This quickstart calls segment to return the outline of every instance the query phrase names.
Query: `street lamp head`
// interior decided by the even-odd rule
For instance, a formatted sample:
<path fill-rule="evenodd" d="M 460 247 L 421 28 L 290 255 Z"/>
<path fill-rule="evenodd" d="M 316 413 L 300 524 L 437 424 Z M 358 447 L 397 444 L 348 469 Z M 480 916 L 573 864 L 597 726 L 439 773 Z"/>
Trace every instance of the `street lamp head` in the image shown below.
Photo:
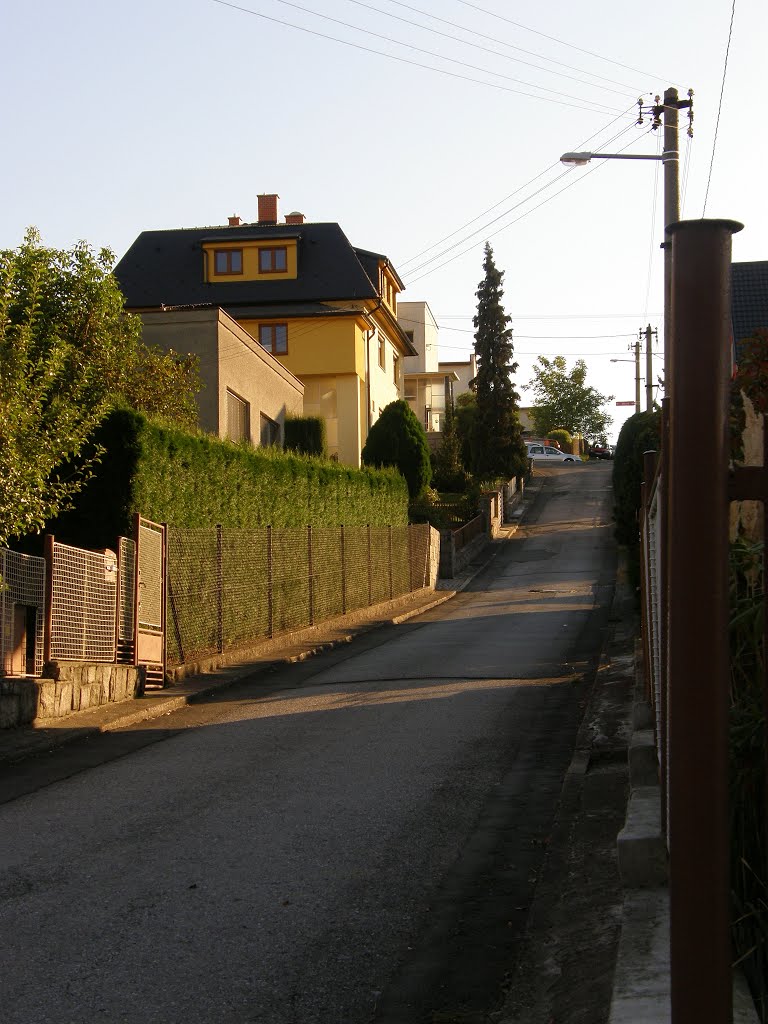
<path fill-rule="evenodd" d="M 594 155 L 590 152 L 567 152 L 562 155 L 560 159 L 561 163 L 566 164 L 582 166 L 590 162 Z"/>

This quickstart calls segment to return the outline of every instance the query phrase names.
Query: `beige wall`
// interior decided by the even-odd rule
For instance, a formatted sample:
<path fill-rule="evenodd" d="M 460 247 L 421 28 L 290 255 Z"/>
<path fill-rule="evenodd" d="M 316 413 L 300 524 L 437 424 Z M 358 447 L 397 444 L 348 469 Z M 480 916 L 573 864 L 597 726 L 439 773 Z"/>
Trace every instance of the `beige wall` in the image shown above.
<path fill-rule="evenodd" d="M 420 355 L 405 357 L 405 373 L 438 372 L 438 326 L 427 302 L 408 302 L 400 301 L 398 305 L 398 321 L 404 332 L 413 332 L 413 344 Z"/>
<path fill-rule="evenodd" d="M 254 445 L 260 444 L 260 417 L 261 413 L 280 424 L 281 432 L 286 414 L 303 415 L 304 385 L 273 357 L 262 349 L 249 333 L 221 309 L 199 310 L 171 310 L 141 314 L 144 342 L 167 351 L 171 349 L 182 354 L 190 353 L 199 356 L 203 387 L 198 397 L 199 421 L 202 429 L 223 437 L 227 436 L 227 389 L 249 404 L 250 438 Z"/>
<path fill-rule="evenodd" d="M 458 380 L 454 382 L 453 389 L 454 399 L 460 394 L 465 393 L 470 391 L 469 382 L 475 378 L 477 374 L 476 358 L 473 352 L 467 361 L 457 361 L 441 362 L 438 369 L 442 372 L 448 373 L 452 371 L 456 373 Z"/>

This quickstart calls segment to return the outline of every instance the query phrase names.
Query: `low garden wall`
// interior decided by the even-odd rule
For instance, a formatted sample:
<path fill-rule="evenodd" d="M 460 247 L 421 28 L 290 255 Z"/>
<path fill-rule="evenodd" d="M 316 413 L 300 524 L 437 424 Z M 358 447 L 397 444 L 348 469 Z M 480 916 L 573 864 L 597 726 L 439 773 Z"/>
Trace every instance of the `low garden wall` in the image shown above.
<path fill-rule="evenodd" d="M 0 729 L 31 724 L 44 725 L 46 721 L 57 719 L 72 713 L 141 696 L 144 691 L 145 668 L 130 665 L 50 662 L 45 666 L 43 678 L 14 677 L 0 678 Z"/>

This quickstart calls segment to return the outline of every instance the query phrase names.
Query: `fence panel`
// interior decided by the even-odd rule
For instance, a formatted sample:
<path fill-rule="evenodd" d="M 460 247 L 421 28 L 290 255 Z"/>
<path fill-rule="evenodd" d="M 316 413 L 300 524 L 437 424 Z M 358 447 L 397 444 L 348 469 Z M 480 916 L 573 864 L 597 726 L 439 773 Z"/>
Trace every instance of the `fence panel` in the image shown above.
<path fill-rule="evenodd" d="M 117 562 L 116 553 L 91 551 L 59 543 L 54 541 L 52 547 L 50 654 L 53 660 L 69 661 L 114 662 L 116 655 Z"/>
<path fill-rule="evenodd" d="M 41 674 L 43 666 L 43 643 L 45 588 L 45 559 L 0 548 L 0 675 Z"/>
<path fill-rule="evenodd" d="M 247 530 L 226 529 L 222 531 L 221 542 L 223 601 L 223 649 L 235 648 L 270 636 L 271 623 L 268 554 L 268 527 Z"/>
<path fill-rule="evenodd" d="M 208 656 L 219 652 L 219 600 L 217 542 L 216 528 L 168 528 L 168 659 L 177 664 L 195 657 Z"/>

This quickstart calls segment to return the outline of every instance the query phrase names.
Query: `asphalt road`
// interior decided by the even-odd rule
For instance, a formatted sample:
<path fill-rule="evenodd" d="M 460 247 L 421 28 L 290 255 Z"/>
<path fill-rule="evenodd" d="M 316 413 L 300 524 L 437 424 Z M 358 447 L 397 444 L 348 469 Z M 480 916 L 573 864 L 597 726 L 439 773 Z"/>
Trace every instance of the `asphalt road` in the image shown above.
<path fill-rule="evenodd" d="M 323 1024 L 479 1020 L 499 1006 L 517 956 L 541 861 L 604 633 L 616 569 L 610 521 L 610 464 L 547 467 L 543 488 L 523 526 L 461 596 L 416 620 L 368 635 L 354 645 L 285 670 L 269 686 L 244 683 L 217 697 L 104 742 L 80 773 L 53 782 L 48 760 L 25 794 L 0 805 L 0 929 L 4 939 L 0 1015 L 3 1024 L 78 1024 L 84 1022 L 160 1024 Z M 54 758 L 78 757 L 62 750 Z"/>

